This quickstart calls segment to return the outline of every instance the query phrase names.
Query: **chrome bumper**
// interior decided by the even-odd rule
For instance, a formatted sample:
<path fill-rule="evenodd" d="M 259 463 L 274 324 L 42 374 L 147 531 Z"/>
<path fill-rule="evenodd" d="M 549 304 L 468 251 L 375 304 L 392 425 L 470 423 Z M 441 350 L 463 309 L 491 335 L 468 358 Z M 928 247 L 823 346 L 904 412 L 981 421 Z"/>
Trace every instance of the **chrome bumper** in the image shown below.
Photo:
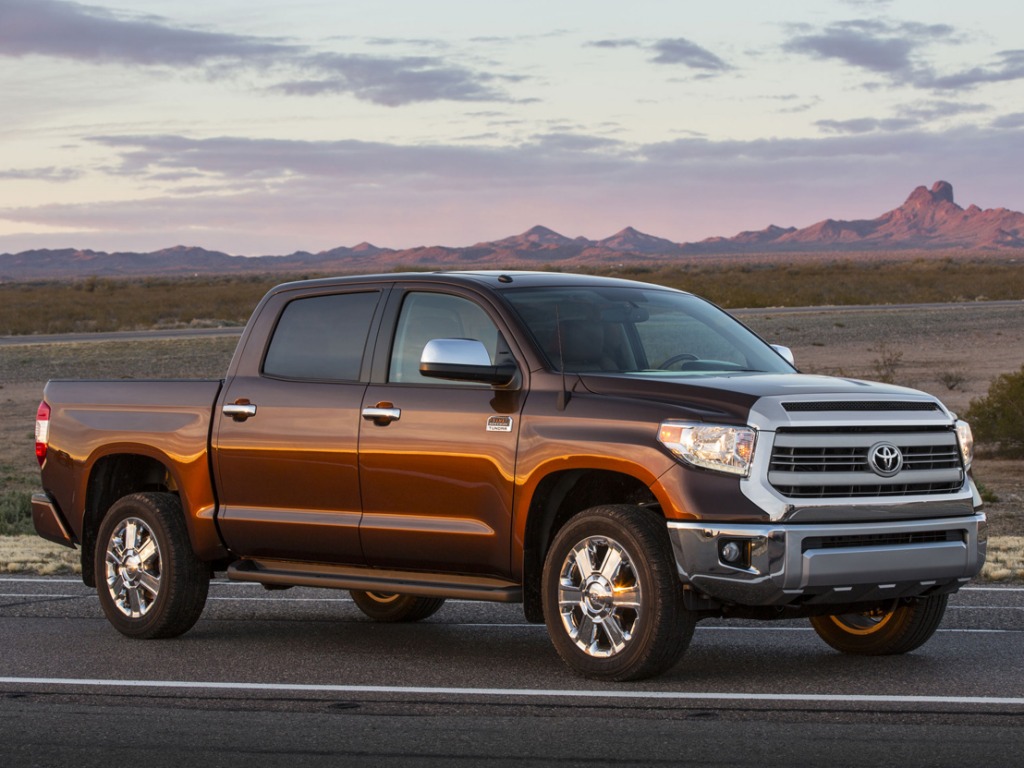
<path fill-rule="evenodd" d="M 985 559 L 984 513 L 954 518 L 854 524 L 727 524 L 669 521 L 668 526 L 681 580 L 704 595 L 720 601 L 749 606 L 787 605 L 793 603 L 848 603 L 892 597 L 907 597 L 946 588 L 952 592 L 980 571 Z M 740 553 L 739 558 L 728 563 L 721 549 L 732 542 L 731 554 Z"/>

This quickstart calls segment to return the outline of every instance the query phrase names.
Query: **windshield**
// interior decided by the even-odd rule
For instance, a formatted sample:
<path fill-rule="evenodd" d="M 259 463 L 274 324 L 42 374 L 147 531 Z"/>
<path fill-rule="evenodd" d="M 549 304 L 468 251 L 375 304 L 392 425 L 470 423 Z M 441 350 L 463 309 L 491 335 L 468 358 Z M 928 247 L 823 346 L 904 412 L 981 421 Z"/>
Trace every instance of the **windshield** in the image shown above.
<path fill-rule="evenodd" d="M 666 289 L 586 286 L 508 289 L 502 293 L 534 338 L 552 370 L 580 372 L 648 373 L 662 375 L 667 371 L 677 375 L 703 375 L 742 372 L 792 373 L 794 369 L 752 332 L 723 311 L 696 296 Z"/>

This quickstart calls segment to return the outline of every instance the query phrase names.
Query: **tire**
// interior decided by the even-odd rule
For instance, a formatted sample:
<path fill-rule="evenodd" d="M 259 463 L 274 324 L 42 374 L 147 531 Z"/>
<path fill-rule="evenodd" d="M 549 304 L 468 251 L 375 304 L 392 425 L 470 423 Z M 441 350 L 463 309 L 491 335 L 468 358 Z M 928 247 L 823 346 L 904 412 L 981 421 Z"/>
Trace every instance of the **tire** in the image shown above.
<path fill-rule="evenodd" d="M 930 639 L 942 621 L 948 598 L 947 594 L 904 601 L 893 601 L 888 607 L 869 612 L 815 617 L 809 620 L 821 639 L 833 648 L 844 653 L 862 655 L 896 655 L 913 651 Z"/>
<path fill-rule="evenodd" d="M 210 567 L 197 558 L 192 550 L 179 499 L 168 493 L 140 493 L 123 497 L 111 506 L 99 527 L 95 553 L 95 577 L 100 604 L 109 622 L 121 633 L 131 638 L 148 639 L 175 637 L 188 631 L 200 617 L 206 602 L 210 578 Z"/>
<path fill-rule="evenodd" d="M 556 535 L 545 559 L 542 582 L 542 598 L 547 631 L 558 654 L 571 669 L 588 678 L 605 681 L 638 680 L 658 675 L 674 665 L 689 644 L 697 620 L 684 606 L 681 586 L 663 518 L 647 509 L 626 505 L 609 505 L 590 508 L 573 517 Z"/>
<path fill-rule="evenodd" d="M 445 604 L 445 599 L 390 593 L 359 591 L 354 590 L 349 593 L 359 609 L 367 616 L 379 622 L 389 623 L 414 622 L 422 620 L 436 613 Z"/>

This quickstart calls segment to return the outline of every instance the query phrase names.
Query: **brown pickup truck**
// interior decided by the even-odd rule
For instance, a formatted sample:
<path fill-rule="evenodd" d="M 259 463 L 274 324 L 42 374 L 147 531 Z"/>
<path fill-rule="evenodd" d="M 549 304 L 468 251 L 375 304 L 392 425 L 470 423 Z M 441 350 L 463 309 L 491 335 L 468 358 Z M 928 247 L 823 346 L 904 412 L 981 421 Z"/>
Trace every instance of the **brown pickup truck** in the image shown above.
<path fill-rule="evenodd" d="M 33 497 L 34 526 L 42 537 L 81 549 L 84 582 L 96 587 L 107 619 L 123 634 L 144 639 L 184 634 L 201 617 L 212 572 L 275 589 L 298 585 L 348 589 L 365 614 L 382 621 L 415 621 L 431 615 L 449 598 L 521 602 L 528 620 L 545 623 L 557 652 L 578 673 L 606 681 L 657 675 L 677 662 L 702 617 L 808 618 L 824 642 L 846 653 L 899 654 L 921 646 L 937 629 L 949 597 L 979 571 L 984 561 L 984 514 L 970 474 L 972 443 L 969 427 L 928 394 L 887 385 L 797 373 L 787 349 L 770 346 L 728 314 L 688 293 L 631 281 L 550 273 L 452 272 L 314 280 L 278 285 L 257 306 L 222 381 L 50 381 L 38 412 L 36 445 L 44 489 Z"/>

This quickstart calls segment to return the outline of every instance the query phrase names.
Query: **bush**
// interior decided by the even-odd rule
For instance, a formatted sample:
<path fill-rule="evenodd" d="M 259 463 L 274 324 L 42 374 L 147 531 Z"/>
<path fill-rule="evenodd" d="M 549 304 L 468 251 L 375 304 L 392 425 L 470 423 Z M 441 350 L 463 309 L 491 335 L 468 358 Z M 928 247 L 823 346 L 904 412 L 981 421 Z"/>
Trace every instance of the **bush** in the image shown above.
<path fill-rule="evenodd" d="M 31 494 L 26 491 L 5 490 L 0 492 L 0 535 L 24 535 L 35 533 L 32 521 L 31 500 Z"/>
<path fill-rule="evenodd" d="M 997 455 L 1008 458 L 1024 458 L 1024 365 L 1019 372 L 1001 375 L 993 380 L 985 397 L 972 400 L 964 416 L 970 422 L 977 441 L 993 449 Z"/>

